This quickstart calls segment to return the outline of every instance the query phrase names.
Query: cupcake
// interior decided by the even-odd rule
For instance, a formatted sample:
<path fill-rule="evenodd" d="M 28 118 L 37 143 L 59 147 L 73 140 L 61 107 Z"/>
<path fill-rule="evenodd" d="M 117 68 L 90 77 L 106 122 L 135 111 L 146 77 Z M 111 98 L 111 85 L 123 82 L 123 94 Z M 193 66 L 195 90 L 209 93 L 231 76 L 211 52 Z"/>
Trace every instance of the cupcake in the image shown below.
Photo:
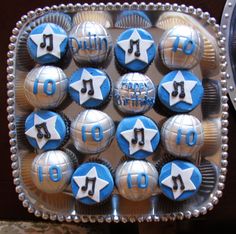
<path fill-rule="evenodd" d="M 179 25 L 165 32 L 162 36 L 160 40 L 159 49 L 159 53 L 161 58 L 164 65 L 170 69 L 190 69 L 196 66 L 200 61 L 202 57 L 203 53 L 204 45 L 202 37 L 200 33 L 192 28 L 187 26 Z"/>
<path fill-rule="evenodd" d="M 115 126 L 113 120 L 105 113 L 97 110 L 91 109 L 92 110 L 87 110 L 80 112 L 76 118 L 71 124 L 71 137 L 74 145 L 77 150 L 82 153 L 87 154 L 97 154 L 105 150 L 109 146 L 113 139 L 115 132 Z"/>
<path fill-rule="evenodd" d="M 122 11 L 122 13 L 118 15 L 115 23 L 115 27 L 118 28 L 151 28 L 152 26 L 152 24 L 149 18 L 145 12 L 134 10 L 124 10 L 126 11 Z"/>
<path fill-rule="evenodd" d="M 101 204 L 108 200 L 112 193 L 114 188 L 114 183 L 111 171 L 109 169 L 104 163 L 92 162 L 86 162 L 79 166 L 73 174 L 71 181 L 72 191 L 73 195 L 77 201 L 83 204 L 88 205 L 96 205 Z"/>
<path fill-rule="evenodd" d="M 178 12 L 166 12 L 162 14 L 161 15 L 156 23 L 157 27 L 162 29 L 165 30 L 171 30 L 172 28 L 176 26 L 183 25 L 193 28 L 193 29 L 198 31 L 201 35 L 204 43 L 204 48 L 201 60 L 200 61 L 200 66 L 202 74 L 205 77 L 211 77 L 217 75 L 219 72 L 219 54 L 217 44 L 215 39 L 206 28 L 195 19 L 192 17 L 186 14 Z"/>
<path fill-rule="evenodd" d="M 151 109 L 155 102 L 156 90 L 155 86 L 152 81 L 149 77 L 143 74 L 139 73 L 129 73 L 120 77 L 117 81 L 114 88 L 113 95 L 113 99 L 115 107 L 120 111 L 125 114 L 129 114 L 131 115 L 144 113 Z"/>
<path fill-rule="evenodd" d="M 100 107 L 109 101 L 110 97 L 111 89 L 112 88 L 111 81 L 107 74 L 104 72 L 98 69 L 92 68 L 81 68 L 77 70 L 72 74 L 72 75 L 69 82 L 69 92 L 72 99 L 73 100 L 78 104 L 84 107 L 85 108 L 98 108 Z"/>
<path fill-rule="evenodd" d="M 200 104 L 203 96 L 204 90 L 201 81 L 192 73 L 188 71 L 182 70 L 177 70 L 169 73 L 163 77 L 158 86 L 158 95 L 160 102 L 172 112 L 180 112 L 180 113 L 192 111 L 195 108 Z"/>
<path fill-rule="evenodd" d="M 41 191 L 48 193 L 59 193 L 65 190 L 70 183 L 71 177 L 73 173 L 76 166 L 73 161 L 68 154 L 60 150 L 51 150 L 38 155 L 33 159 L 31 170 L 32 180 L 35 186 Z"/>
<path fill-rule="evenodd" d="M 185 161 L 179 160 L 175 160 L 173 161 L 168 163 L 163 166 L 160 173 L 159 180 L 159 185 L 161 189 L 161 190 L 165 196 L 174 201 L 182 201 L 188 199 L 194 195 L 198 190 L 201 184 L 202 180 L 202 176 L 199 170 L 196 166 L 191 163 Z"/>
<path fill-rule="evenodd" d="M 52 23 L 45 23 L 38 26 L 31 31 L 28 38 L 27 43 L 28 51 L 33 60 L 37 63 L 42 64 L 51 64 L 59 62 L 62 59 L 66 52 L 67 48 L 68 39 L 67 34 L 64 29 L 57 25 Z"/>
<path fill-rule="evenodd" d="M 143 160 L 130 160 L 122 162 L 116 169 L 115 177 L 116 185 L 121 196 L 129 200 L 134 201 L 141 201 L 149 198 L 157 193 L 157 189 L 158 173 L 155 167 L 150 162 Z"/>
<path fill-rule="evenodd" d="M 182 114 L 180 115 L 176 115 L 168 119 L 163 125 L 161 131 L 161 136 L 162 144 L 167 152 L 177 157 L 188 158 L 192 156 L 192 155 L 200 150 L 203 144 L 204 140 L 204 134 L 202 125 L 200 121 L 195 117 L 191 115 Z"/>
<path fill-rule="evenodd" d="M 65 73 L 59 67 L 49 66 L 39 66 L 41 67 L 36 67 L 29 72 L 25 80 L 24 85 L 24 92 L 27 99 L 29 103 L 33 106 L 37 108 L 45 109 L 49 109 L 58 107 L 65 99 L 67 95 L 68 80 Z"/>
<path fill-rule="evenodd" d="M 50 12 L 40 17 L 33 20 L 30 24 L 25 27 L 21 35 L 19 36 L 18 43 L 16 50 L 16 62 L 18 70 L 27 71 L 33 68 L 35 64 L 35 62 L 31 57 L 29 54 L 27 46 L 27 42 L 29 35 L 33 29 L 42 24 L 47 23 L 52 23 L 57 25 L 64 29 L 67 32 L 69 32 L 71 28 L 71 19 L 69 15 L 61 13 L 62 12 Z M 65 57 L 67 57 L 66 54 Z"/>
<path fill-rule="evenodd" d="M 50 111 L 45 111 L 39 110 L 41 111 L 36 111 L 31 113 L 26 119 L 25 124 L 25 134 L 29 143 L 32 147 L 36 149 L 47 150 L 52 150 L 57 149 L 66 143 L 68 139 L 69 135 L 69 120 L 63 115 Z"/>
<path fill-rule="evenodd" d="M 151 34 L 145 30 L 140 28 L 130 28 L 120 34 L 118 38 L 116 43 L 114 53 L 115 51 L 115 57 L 118 64 L 123 70 L 128 71 L 143 71 L 147 69 L 154 59 L 156 52 L 156 46 Z"/>
<path fill-rule="evenodd" d="M 143 116 L 136 116 L 130 117 L 125 118 L 119 123 L 116 134 L 116 139 L 119 147 L 122 152 L 127 156 L 134 159 L 143 159 L 150 155 L 154 153 L 158 146 L 160 139 L 160 134 L 157 126 L 154 121 L 147 117 Z"/>
<path fill-rule="evenodd" d="M 72 55 L 75 62 L 78 66 L 88 66 L 105 67 L 109 60 L 110 53 L 112 48 L 112 40 L 111 36 L 107 30 L 101 24 L 94 22 L 87 21 L 74 26 L 70 32 L 69 37 L 69 47 Z"/>
<path fill-rule="evenodd" d="M 92 22 L 97 23 L 101 25 L 106 28 L 110 28 L 113 27 L 112 17 L 111 16 L 108 12 L 104 11 L 81 11 L 77 13 L 76 13 L 73 18 L 73 25 L 80 25 L 81 23 L 88 22 Z"/>

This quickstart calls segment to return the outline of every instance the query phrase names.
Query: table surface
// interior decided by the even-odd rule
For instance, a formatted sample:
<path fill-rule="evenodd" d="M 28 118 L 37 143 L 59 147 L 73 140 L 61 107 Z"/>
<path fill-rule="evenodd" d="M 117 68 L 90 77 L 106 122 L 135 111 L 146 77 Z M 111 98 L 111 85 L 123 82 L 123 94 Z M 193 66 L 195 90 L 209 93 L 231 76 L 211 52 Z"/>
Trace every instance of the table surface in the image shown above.
<path fill-rule="evenodd" d="M 1 35 L 0 42 L 0 62 L 1 75 L 0 90 L 0 106 L 1 110 L 0 119 L 0 124 L 1 128 L 0 135 L 0 182 L 0 219 L 6 219 L 37 220 L 33 215 L 29 214 L 25 208 L 23 208 L 21 202 L 18 200 L 12 180 L 10 154 L 9 150 L 8 135 L 6 105 L 7 96 L 6 95 L 6 56 L 8 48 L 9 39 L 11 32 L 15 25 L 22 15 L 26 14 L 28 11 L 33 10 L 39 7 L 43 7 L 47 5 L 59 4 L 63 3 L 65 4 L 69 2 L 74 3 L 79 2 L 73 0 L 69 1 L 61 0 L 42 0 L 38 1 L 26 0 L 9 0 L 4 2 L 4 6 L 1 7 L 2 11 L 0 15 Z M 205 216 L 201 216 L 196 220 L 204 220 L 209 222 L 216 219 L 224 223 L 227 220 L 235 219 L 236 201 L 235 203 L 236 187 L 236 170 L 234 170 L 234 165 L 236 165 L 236 157 L 233 155 L 236 154 L 236 148 L 232 147 L 236 138 L 236 114 L 230 102 L 230 106 L 229 113 L 229 157 L 228 161 L 229 161 L 226 185 L 223 196 L 220 200 L 219 204 L 210 212 Z M 175 2 L 181 4 L 192 5 L 197 8 L 199 7 L 208 12 L 217 19 L 218 24 L 219 23 L 224 6 L 226 0 L 178 0 L 174 1 L 170 0 L 168 2 L 173 3 Z M 88 3 L 97 2 L 87 0 Z M 193 225 L 196 221 L 192 221 Z M 141 231 L 143 226 L 141 225 Z"/>

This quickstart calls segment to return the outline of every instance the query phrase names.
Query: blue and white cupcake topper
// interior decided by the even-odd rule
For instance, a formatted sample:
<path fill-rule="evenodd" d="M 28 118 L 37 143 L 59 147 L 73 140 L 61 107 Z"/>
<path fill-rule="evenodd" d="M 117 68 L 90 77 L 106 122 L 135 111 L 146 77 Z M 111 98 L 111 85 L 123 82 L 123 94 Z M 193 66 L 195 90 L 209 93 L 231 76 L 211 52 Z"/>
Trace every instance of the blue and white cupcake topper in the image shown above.
<path fill-rule="evenodd" d="M 137 159 L 141 159 L 145 158 L 151 154 L 155 151 L 159 143 L 160 137 L 159 131 L 156 125 L 152 120 L 147 117 L 143 116 L 136 116 L 134 117 L 124 118 L 118 126 L 116 136 L 118 144 L 122 152 L 127 156 Z"/>
<path fill-rule="evenodd" d="M 194 109 L 198 105 L 200 104 L 202 99 L 204 90 L 201 83 L 195 75 L 188 71 L 181 70 L 177 70 L 169 73 L 162 79 L 158 87 L 158 95 L 160 100 L 166 107 L 175 112 L 188 112 Z"/>
<path fill-rule="evenodd" d="M 111 88 L 111 84 L 110 80 L 106 74 L 102 71 L 98 69 L 92 68 L 82 68 L 74 72 L 70 80 L 69 87 L 69 91 L 72 99 L 77 103 L 82 106 L 86 108 L 94 108 L 98 107 L 104 103 L 105 102 L 106 102 L 109 97 L 110 92 Z"/>
<path fill-rule="evenodd" d="M 145 69 L 153 60 L 155 56 L 156 51 L 156 47 L 153 40 L 152 36 L 148 32 L 143 29 L 139 28 L 132 28 L 125 31 L 118 37 L 117 44 L 115 48 L 115 55 L 118 62 L 121 66 L 128 70 L 135 71 L 140 71 Z"/>
<path fill-rule="evenodd" d="M 32 31 L 29 36 L 27 44 L 28 44 L 28 50 L 31 56 L 37 63 L 44 64 L 54 63 L 59 61 L 63 56 L 65 53 L 67 48 L 67 44 L 68 40 L 66 32 L 59 26 L 55 24 L 50 23 L 46 23 L 38 26 L 34 29 Z"/>

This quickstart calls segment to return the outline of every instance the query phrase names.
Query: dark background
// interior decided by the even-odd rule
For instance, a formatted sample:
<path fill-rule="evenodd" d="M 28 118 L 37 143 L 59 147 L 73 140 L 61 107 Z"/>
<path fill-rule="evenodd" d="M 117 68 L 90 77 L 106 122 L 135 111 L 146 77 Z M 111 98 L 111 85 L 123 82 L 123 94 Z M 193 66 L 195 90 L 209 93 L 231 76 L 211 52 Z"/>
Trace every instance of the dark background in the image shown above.
<path fill-rule="evenodd" d="M 23 207 L 16 194 L 11 173 L 11 164 L 9 148 L 8 127 L 6 108 L 6 102 L 7 98 L 6 93 L 6 64 L 9 39 L 12 30 L 15 26 L 15 23 L 26 13 L 39 7 L 50 6 L 54 4 L 69 3 L 77 3 L 78 1 L 71 0 L 67 1 L 63 0 L 9 0 L 1 2 L 0 23 L 0 74 L 1 78 L 0 83 L 0 167 L 0 219 L 9 220 L 28 220 L 41 221 L 41 219 L 35 218 L 32 214 L 28 214 L 27 210 Z M 236 217 L 235 213 L 236 209 L 236 170 L 233 169 L 236 164 L 236 148 L 233 146 L 236 139 L 236 113 L 229 102 L 230 107 L 229 112 L 229 157 L 228 159 L 229 163 L 226 184 L 223 196 L 220 200 L 219 204 L 210 212 L 206 216 L 201 216 L 197 219 L 194 219 L 165 224 L 161 223 L 157 224 L 152 223 L 142 224 L 138 226 L 137 224 L 114 224 L 110 225 L 111 232 L 114 233 L 128 232 L 137 233 L 138 229 L 142 233 L 187 233 L 191 230 L 191 233 L 202 233 L 213 229 L 220 232 L 226 232 L 236 221 Z M 167 2 L 181 4 L 192 5 L 196 8 L 201 8 L 205 11 L 209 11 L 210 15 L 216 18 L 218 23 L 220 23 L 221 15 L 225 4 L 225 0 L 170 0 Z M 93 1 L 87 0 L 88 3 L 100 1 Z"/>

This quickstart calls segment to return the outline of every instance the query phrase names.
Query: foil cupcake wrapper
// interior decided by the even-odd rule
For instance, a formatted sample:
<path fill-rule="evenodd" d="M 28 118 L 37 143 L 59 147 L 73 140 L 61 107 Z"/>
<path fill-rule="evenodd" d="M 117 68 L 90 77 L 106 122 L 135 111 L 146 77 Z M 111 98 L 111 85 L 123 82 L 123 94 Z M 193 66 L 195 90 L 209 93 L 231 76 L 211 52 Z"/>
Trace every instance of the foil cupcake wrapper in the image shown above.
<path fill-rule="evenodd" d="M 181 13 L 177 12 L 164 12 L 160 17 L 156 23 L 156 26 L 164 30 L 168 30 L 177 25 L 184 25 L 189 26 L 199 31 L 203 38 L 204 44 L 204 51 L 203 56 L 200 62 L 200 65 L 203 76 L 207 77 L 211 77 L 219 73 L 219 57 L 218 48 L 212 35 L 198 22 L 192 17 L 186 14 Z"/>
<path fill-rule="evenodd" d="M 73 25 L 78 25 L 82 23 L 87 21 L 94 22 L 101 24 L 102 26 L 106 28 L 110 28 L 113 27 L 113 22 L 111 17 L 109 13 L 108 12 L 100 11 L 81 11 L 74 15 L 73 20 Z"/>
<path fill-rule="evenodd" d="M 204 95 L 203 95 L 201 107 L 202 109 L 203 118 L 207 118 L 212 117 L 210 118 L 218 117 L 218 116 L 220 112 L 221 104 L 220 106 L 221 94 L 220 85 L 219 81 L 214 80 L 210 79 L 203 79 L 202 83 L 204 90 Z"/>
<path fill-rule="evenodd" d="M 209 120 L 204 120 L 202 123 L 204 131 L 204 143 L 202 148 L 201 149 L 201 155 L 205 157 L 206 156 L 212 156 L 219 150 L 221 141 L 221 138 L 219 134 L 220 130 L 220 124 L 218 120 L 219 119 L 207 119 Z"/>
<path fill-rule="evenodd" d="M 130 11 L 125 11 L 118 15 L 117 19 L 115 23 L 115 27 L 120 28 L 151 28 L 152 26 L 152 24 L 150 20 L 147 15 L 143 12 L 138 11 L 134 10 L 128 10 Z"/>

